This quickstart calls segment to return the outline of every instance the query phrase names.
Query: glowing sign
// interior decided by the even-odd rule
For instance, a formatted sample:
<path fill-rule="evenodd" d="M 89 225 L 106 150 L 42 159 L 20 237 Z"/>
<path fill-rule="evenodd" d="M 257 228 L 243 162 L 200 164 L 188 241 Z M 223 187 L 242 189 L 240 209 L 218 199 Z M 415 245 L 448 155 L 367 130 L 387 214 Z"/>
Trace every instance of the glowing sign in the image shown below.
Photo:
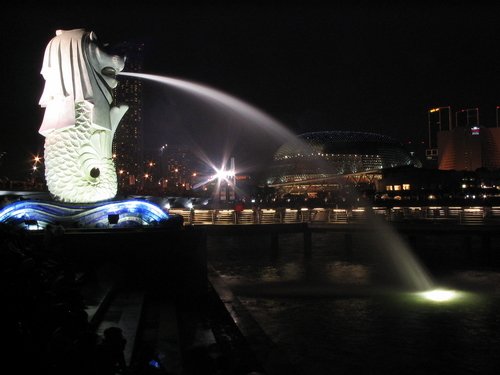
<path fill-rule="evenodd" d="M 471 134 L 474 135 L 479 135 L 480 133 L 480 128 L 478 126 L 475 126 L 471 127 Z"/>

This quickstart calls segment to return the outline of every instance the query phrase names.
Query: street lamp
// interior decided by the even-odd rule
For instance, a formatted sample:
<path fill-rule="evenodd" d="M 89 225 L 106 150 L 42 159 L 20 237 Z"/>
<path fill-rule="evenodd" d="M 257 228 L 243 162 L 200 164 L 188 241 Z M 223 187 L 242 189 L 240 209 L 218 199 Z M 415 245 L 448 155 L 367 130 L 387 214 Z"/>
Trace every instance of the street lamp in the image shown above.
<path fill-rule="evenodd" d="M 38 169 L 38 164 L 41 164 L 42 160 L 41 162 L 42 158 L 38 155 L 34 155 L 32 161 L 33 162 L 32 169 L 32 173 L 34 178 L 36 172 Z"/>
<path fill-rule="evenodd" d="M 439 131 L 443 131 L 442 124 L 442 110 L 447 109 L 448 111 L 448 130 L 452 131 L 452 122 L 451 107 L 449 106 L 445 106 L 443 107 L 437 107 L 433 108 L 428 111 L 428 123 L 429 149 L 433 148 L 432 140 L 431 121 L 431 114 L 433 113 L 437 113 L 438 117 L 438 121 L 435 123 L 439 125 Z"/>
<path fill-rule="evenodd" d="M 476 123 L 473 125 L 479 126 L 479 108 L 475 107 L 477 108 L 473 108 L 463 109 L 455 113 L 455 127 L 459 126 L 458 125 L 458 114 L 461 113 L 466 113 L 466 126 L 470 126 L 470 119 L 471 117 L 470 112 L 475 112 L 476 114 Z"/>

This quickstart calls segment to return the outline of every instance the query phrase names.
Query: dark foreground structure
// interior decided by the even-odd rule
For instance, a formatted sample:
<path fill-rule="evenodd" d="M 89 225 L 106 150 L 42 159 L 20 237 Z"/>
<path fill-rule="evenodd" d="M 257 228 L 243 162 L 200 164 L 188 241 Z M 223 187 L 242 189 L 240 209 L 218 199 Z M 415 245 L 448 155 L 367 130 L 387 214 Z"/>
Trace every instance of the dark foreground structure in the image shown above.
<path fill-rule="evenodd" d="M 5 371 L 18 368 L 27 373 L 74 374 L 232 374 L 294 374 L 298 372 L 283 352 L 265 333 L 244 305 L 219 275 L 220 269 L 229 269 L 239 262 L 249 274 L 258 273 L 264 268 L 259 262 L 267 256 L 272 265 L 281 263 L 280 257 L 290 256 L 290 237 L 295 248 L 303 248 L 302 256 L 294 261 L 298 266 L 328 260 L 332 252 L 348 259 L 359 252 L 354 245 L 372 227 L 354 222 L 340 225 L 313 223 L 278 223 L 263 225 L 190 225 L 166 227 L 112 228 L 89 229 L 51 226 L 42 231 L 28 231 L 5 224 L 0 225 L 0 258 L 1 296 L 3 303 L 1 322 L 5 345 L 2 367 Z M 427 264 L 437 269 L 454 265 L 458 267 L 498 267 L 500 261 L 498 225 L 459 225 L 455 223 L 434 221 L 392 223 L 392 227 L 406 241 Z M 312 244 L 330 237 L 336 239 L 326 254 Z M 207 243 L 210 248 L 217 270 L 207 259 Z M 442 249 L 434 249 L 429 243 L 447 243 Z M 246 261 L 252 256 L 260 260 L 254 264 Z M 273 290 L 261 287 L 260 293 Z M 251 283 L 253 292 L 259 286 Z"/>
<path fill-rule="evenodd" d="M 3 370 L 21 368 L 23 373 L 78 374 L 113 374 L 118 373 L 141 374 L 233 374 L 264 373 L 263 368 L 230 315 L 207 275 L 205 230 L 193 227 L 175 228 L 94 229 L 90 230 L 50 227 L 43 231 L 30 232 L 1 224 L 1 297 L 4 304 L 2 322 L 5 344 Z"/>

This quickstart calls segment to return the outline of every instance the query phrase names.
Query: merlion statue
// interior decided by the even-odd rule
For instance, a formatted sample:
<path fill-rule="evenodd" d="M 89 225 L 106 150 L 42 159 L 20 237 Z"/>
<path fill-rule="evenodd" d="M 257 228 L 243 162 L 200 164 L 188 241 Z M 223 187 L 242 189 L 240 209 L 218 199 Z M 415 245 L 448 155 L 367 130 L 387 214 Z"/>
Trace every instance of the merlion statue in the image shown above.
<path fill-rule="evenodd" d="M 117 191 L 117 177 L 112 155 L 112 142 L 115 131 L 128 106 L 112 106 L 113 101 L 112 90 L 117 86 L 116 73 L 124 69 L 124 58 L 110 55 L 98 46 L 95 33 L 80 29 L 56 31 L 56 35 L 47 45 L 41 72 L 46 82 L 39 104 L 46 109 L 39 132 L 45 137 L 45 175 L 48 188 L 56 200 L 75 203 L 88 203 L 101 201 L 113 198 Z"/>

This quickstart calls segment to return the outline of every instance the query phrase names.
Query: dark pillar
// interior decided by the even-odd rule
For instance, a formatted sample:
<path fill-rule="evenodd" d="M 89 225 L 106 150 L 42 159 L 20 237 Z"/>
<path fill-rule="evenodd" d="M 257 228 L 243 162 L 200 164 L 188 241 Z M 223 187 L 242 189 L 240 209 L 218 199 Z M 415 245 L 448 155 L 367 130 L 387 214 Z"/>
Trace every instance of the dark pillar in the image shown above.
<path fill-rule="evenodd" d="M 312 254 L 312 233 L 310 229 L 306 227 L 304 230 L 303 234 L 304 242 L 304 255 L 310 257 Z"/>
<path fill-rule="evenodd" d="M 481 257 L 482 263 L 487 264 L 485 265 L 490 265 L 492 261 L 491 242 L 491 236 L 488 234 L 483 234 L 481 238 Z"/>
<path fill-rule="evenodd" d="M 352 234 L 350 233 L 346 233 L 345 236 L 345 250 L 347 254 L 351 255 L 352 253 L 353 247 L 353 243 Z"/>
<path fill-rule="evenodd" d="M 182 301 L 189 305 L 202 303 L 207 295 L 207 234 L 206 230 L 197 228 L 191 228 L 184 233 L 184 241 L 182 249 L 179 255 L 182 260 L 176 271 L 178 275 L 179 283 L 182 287 L 181 296 Z"/>
<path fill-rule="evenodd" d="M 409 235 L 408 238 L 408 242 L 411 248 L 416 250 L 417 248 L 417 236 L 415 235 Z"/>
<path fill-rule="evenodd" d="M 278 232 L 272 232 L 271 235 L 271 254 L 273 258 L 276 258 L 278 256 L 279 250 L 279 236 Z"/>
<path fill-rule="evenodd" d="M 465 235 L 463 239 L 463 245 L 464 257 L 467 262 L 476 261 L 475 257 L 472 251 L 472 240 L 470 236 L 469 235 Z"/>

